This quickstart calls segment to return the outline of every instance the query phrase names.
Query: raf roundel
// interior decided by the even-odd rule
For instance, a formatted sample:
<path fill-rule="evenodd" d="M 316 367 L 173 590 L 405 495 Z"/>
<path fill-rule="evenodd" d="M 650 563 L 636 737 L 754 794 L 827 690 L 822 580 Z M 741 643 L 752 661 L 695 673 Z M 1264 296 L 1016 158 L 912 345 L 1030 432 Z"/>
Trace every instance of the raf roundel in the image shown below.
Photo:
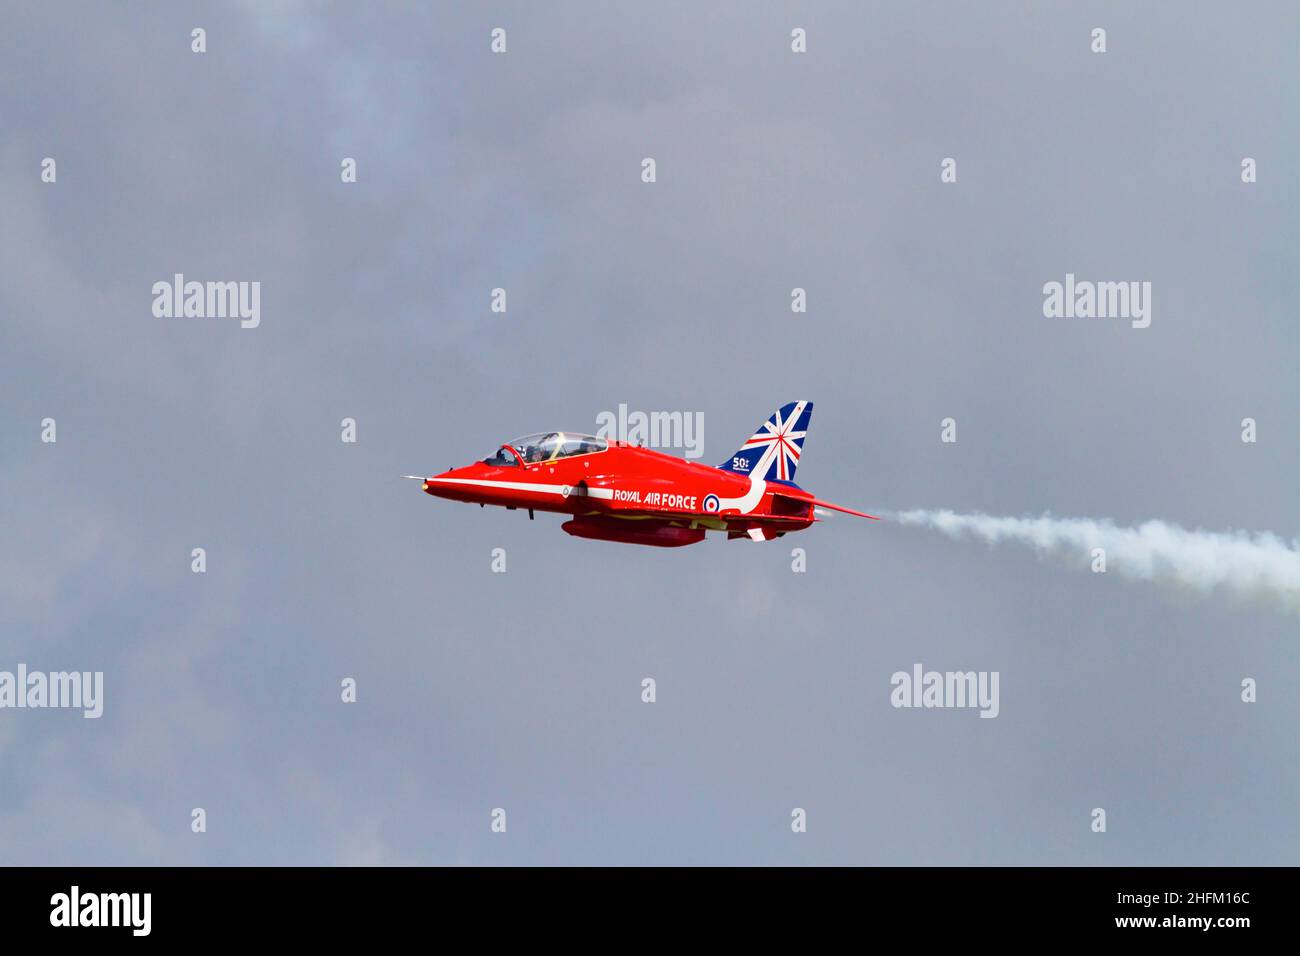
<path fill-rule="evenodd" d="M 719 498 L 714 494 L 709 494 L 704 498 L 703 505 L 705 513 L 714 513 L 718 512 L 720 505 Z"/>

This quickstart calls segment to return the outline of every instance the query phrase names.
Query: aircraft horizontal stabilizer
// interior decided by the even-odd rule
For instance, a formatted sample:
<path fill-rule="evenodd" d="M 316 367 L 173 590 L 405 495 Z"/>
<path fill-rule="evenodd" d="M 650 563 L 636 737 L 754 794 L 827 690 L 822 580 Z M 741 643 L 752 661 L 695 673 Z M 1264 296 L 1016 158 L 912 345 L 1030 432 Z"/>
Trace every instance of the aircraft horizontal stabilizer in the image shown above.
<path fill-rule="evenodd" d="M 812 505 L 828 508 L 837 511 L 874 520 L 881 520 L 880 517 L 838 505 L 818 499 L 813 499 Z"/>

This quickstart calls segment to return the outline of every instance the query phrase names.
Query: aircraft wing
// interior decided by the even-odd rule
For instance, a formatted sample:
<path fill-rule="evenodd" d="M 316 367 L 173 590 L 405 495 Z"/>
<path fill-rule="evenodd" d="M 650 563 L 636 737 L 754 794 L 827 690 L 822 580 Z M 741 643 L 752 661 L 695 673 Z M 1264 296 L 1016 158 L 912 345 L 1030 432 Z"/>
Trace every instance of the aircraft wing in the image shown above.
<path fill-rule="evenodd" d="M 882 520 L 877 516 L 818 499 L 808 499 L 778 493 L 773 494 L 773 507 L 786 509 L 780 513 L 763 512 L 743 514 L 721 514 L 714 512 L 692 511 L 688 512 L 663 510 L 652 508 L 622 508 L 608 513 L 612 517 L 632 519 L 649 519 L 688 522 L 696 520 L 708 520 L 716 522 L 759 523 L 778 525 L 799 524 L 820 520 L 815 516 L 815 508 L 821 507 L 873 520 Z"/>
<path fill-rule="evenodd" d="M 815 516 L 800 516 L 763 513 L 741 514 L 723 514 L 696 512 L 637 510 L 605 513 L 605 516 L 629 521 L 646 520 L 676 521 L 685 524 L 696 521 L 702 522 L 747 525 L 803 525 L 821 520 Z M 862 516 L 879 519 L 869 515 Z"/>

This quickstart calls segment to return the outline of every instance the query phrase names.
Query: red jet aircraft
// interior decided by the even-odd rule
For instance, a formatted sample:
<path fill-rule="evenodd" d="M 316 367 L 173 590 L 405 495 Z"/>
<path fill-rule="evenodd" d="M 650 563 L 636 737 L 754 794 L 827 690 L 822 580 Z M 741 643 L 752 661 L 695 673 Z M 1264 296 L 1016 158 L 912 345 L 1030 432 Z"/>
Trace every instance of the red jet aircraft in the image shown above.
<path fill-rule="evenodd" d="M 674 548 L 703 541 L 707 530 L 726 531 L 729 539 L 769 540 L 814 524 L 818 506 L 878 521 L 875 516 L 819 500 L 793 482 L 814 405 L 802 400 L 781 407 L 726 463 L 714 468 L 630 444 L 571 432 L 538 433 L 501 445 L 495 455 L 480 462 L 426 478 L 402 476 L 422 481 L 426 494 L 463 502 L 527 509 L 573 515 L 561 528 L 577 537 Z"/>

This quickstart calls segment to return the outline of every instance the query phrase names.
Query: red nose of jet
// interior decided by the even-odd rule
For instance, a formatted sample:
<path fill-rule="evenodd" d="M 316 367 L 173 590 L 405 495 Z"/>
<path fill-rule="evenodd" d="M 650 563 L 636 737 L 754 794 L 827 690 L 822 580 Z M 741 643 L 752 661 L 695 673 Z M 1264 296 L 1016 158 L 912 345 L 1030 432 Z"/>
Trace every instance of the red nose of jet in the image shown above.
<path fill-rule="evenodd" d="M 448 486 L 442 484 L 437 480 L 442 478 L 453 477 L 454 469 L 449 469 L 437 475 L 431 476 L 424 481 L 422 487 L 425 492 L 431 495 L 437 496 L 441 496 L 441 492 Z"/>
<path fill-rule="evenodd" d="M 429 495 L 458 501 L 474 500 L 473 494 L 474 486 L 470 480 L 478 474 L 478 466 L 471 465 L 460 468 L 453 468 L 424 480 L 422 488 Z"/>

